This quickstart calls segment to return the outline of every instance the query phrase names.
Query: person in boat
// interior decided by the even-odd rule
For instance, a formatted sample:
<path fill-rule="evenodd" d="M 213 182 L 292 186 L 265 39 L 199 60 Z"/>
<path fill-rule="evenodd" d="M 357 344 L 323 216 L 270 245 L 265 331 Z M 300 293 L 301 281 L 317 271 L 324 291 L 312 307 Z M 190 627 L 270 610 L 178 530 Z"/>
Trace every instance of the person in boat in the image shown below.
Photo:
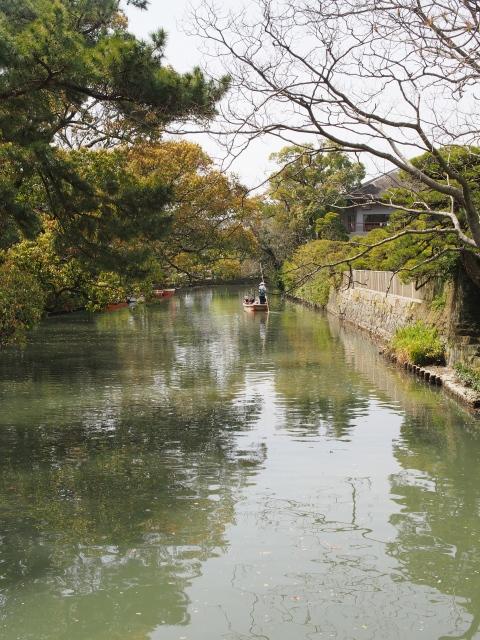
<path fill-rule="evenodd" d="M 244 303 L 247 304 L 254 304 L 255 300 L 254 296 L 250 294 L 251 295 L 246 295 L 244 298 Z"/>
<path fill-rule="evenodd" d="M 266 297 L 267 291 L 266 287 L 265 282 L 261 281 L 259 287 L 258 291 L 259 293 L 259 300 L 260 304 L 266 304 Z"/>

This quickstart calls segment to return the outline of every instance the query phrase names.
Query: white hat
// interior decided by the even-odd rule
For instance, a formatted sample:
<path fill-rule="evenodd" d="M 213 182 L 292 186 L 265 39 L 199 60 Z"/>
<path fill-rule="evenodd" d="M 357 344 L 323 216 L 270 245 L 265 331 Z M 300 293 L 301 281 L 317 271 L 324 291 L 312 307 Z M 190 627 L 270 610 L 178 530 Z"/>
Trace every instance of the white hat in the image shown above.
<path fill-rule="evenodd" d="M 265 285 L 265 283 L 266 282 L 262 281 L 261 280 L 260 285 Z"/>

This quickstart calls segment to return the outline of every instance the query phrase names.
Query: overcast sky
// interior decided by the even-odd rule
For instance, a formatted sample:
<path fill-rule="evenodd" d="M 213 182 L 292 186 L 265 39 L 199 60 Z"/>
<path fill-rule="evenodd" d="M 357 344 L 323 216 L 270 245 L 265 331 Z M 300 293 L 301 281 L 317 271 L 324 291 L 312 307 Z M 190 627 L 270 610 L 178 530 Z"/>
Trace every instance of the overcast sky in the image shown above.
<path fill-rule="evenodd" d="M 188 19 L 189 7 L 194 6 L 197 0 L 150 0 L 150 5 L 148 11 L 143 11 L 130 7 L 126 11 L 129 21 L 130 31 L 140 37 L 147 38 L 150 33 L 160 28 L 164 28 L 168 34 L 168 42 L 166 50 L 167 63 L 171 64 L 176 70 L 183 72 L 190 70 L 193 66 L 198 65 L 203 67 L 205 62 L 200 51 L 200 44 L 198 40 L 183 33 L 181 25 Z M 249 188 L 258 185 L 275 167 L 268 161 L 268 156 L 274 151 L 278 150 L 281 145 L 273 139 L 265 139 L 247 150 L 242 156 L 235 161 L 232 169 Z M 202 145 L 211 156 L 219 161 L 224 154 L 222 149 L 216 145 L 207 135 L 190 137 Z M 239 0 L 222 0 L 222 9 L 231 8 L 238 9 L 240 4 Z"/>

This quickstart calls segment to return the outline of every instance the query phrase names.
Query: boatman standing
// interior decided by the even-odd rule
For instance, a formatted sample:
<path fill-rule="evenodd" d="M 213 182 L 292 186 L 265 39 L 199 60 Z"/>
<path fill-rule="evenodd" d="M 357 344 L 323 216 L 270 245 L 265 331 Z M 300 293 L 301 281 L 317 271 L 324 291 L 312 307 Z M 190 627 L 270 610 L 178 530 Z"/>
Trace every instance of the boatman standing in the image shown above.
<path fill-rule="evenodd" d="M 265 304 L 266 302 L 266 295 L 267 291 L 266 286 L 264 281 L 261 281 L 259 285 L 259 300 L 260 304 Z"/>

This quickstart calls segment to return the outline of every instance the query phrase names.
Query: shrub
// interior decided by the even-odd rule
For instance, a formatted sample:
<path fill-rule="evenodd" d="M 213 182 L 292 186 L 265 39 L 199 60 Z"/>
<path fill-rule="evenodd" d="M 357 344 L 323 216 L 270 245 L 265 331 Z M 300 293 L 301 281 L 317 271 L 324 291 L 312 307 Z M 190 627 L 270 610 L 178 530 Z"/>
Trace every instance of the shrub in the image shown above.
<path fill-rule="evenodd" d="M 480 393 L 480 370 L 460 363 L 455 365 L 455 371 L 459 380 L 466 386 L 470 387 L 476 391 Z"/>
<path fill-rule="evenodd" d="M 445 360 L 445 346 L 439 336 L 436 327 L 430 327 L 419 321 L 411 325 L 398 329 L 391 341 L 391 345 L 395 354 L 400 362 L 409 362 L 416 365 L 439 364 L 443 364 Z"/>
<path fill-rule="evenodd" d="M 301 299 L 319 306 L 323 306 L 327 304 L 330 290 L 332 286 L 337 286 L 341 279 L 341 266 L 336 269 L 327 267 L 319 270 L 320 265 L 334 263 L 344 258 L 349 250 L 349 245 L 343 242 L 327 240 L 315 240 L 301 246 L 295 251 L 290 260 L 285 261 L 281 274 L 282 280 L 286 291 Z"/>
<path fill-rule="evenodd" d="M 331 286 L 330 276 L 326 273 L 321 273 L 314 278 L 297 289 L 295 295 L 299 298 L 321 307 L 326 307 L 329 297 Z"/>
<path fill-rule="evenodd" d="M 435 296 L 431 302 L 431 308 L 436 311 L 440 311 L 444 309 L 446 305 L 446 295 L 444 292 L 440 294 L 436 296 Z"/>
<path fill-rule="evenodd" d="M 348 242 L 349 237 L 348 233 L 340 218 L 339 214 L 332 212 L 327 212 L 324 217 L 318 219 L 316 223 L 316 231 L 319 239 Z"/>
<path fill-rule="evenodd" d="M 23 342 L 26 331 L 36 325 L 42 317 L 45 304 L 45 295 L 41 287 L 32 275 L 9 262 L 0 265 L 0 347 L 13 343 Z"/>

